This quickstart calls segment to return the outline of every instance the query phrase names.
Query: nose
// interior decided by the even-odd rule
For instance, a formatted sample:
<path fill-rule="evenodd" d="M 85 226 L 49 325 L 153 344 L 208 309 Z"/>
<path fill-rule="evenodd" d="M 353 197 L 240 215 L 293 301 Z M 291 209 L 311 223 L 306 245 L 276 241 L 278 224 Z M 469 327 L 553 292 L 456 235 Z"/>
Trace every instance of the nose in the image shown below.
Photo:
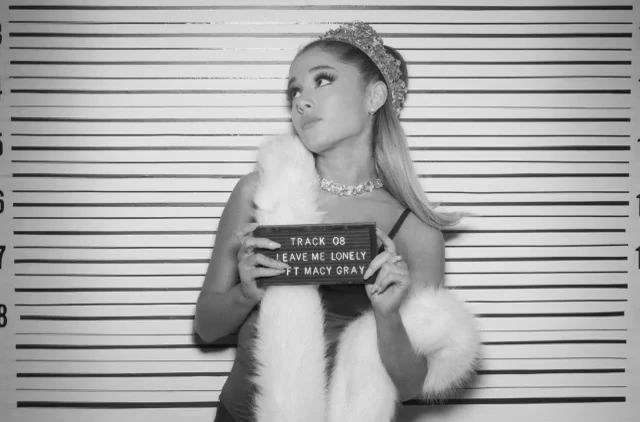
<path fill-rule="evenodd" d="M 310 100 L 305 97 L 301 96 L 295 101 L 295 107 L 296 111 L 300 114 L 302 114 L 312 108 L 312 104 Z"/>

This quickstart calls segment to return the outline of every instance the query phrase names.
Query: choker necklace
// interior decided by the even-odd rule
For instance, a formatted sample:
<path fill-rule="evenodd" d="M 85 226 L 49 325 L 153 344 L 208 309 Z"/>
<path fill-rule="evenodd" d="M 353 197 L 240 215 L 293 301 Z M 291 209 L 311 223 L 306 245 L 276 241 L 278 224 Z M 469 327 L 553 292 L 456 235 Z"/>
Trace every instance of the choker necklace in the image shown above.
<path fill-rule="evenodd" d="M 384 187 L 381 179 L 377 178 L 373 178 L 357 185 L 346 185 L 338 183 L 322 177 L 320 181 L 320 188 L 328 192 L 341 196 L 354 196 L 362 194 L 366 192 L 370 192 L 375 189 Z"/>

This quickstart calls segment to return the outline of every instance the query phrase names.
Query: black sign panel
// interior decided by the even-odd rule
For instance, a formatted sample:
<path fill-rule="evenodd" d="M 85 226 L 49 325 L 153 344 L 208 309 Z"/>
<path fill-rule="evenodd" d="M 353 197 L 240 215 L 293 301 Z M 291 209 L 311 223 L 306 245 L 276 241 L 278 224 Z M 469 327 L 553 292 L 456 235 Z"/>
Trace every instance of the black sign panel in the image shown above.
<path fill-rule="evenodd" d="M 254 231 L 253 236 L 267 238 L 280 244 L 281 248 L 276 250 L 256 249 L 256 251 L 276 260 L 287 263 L 290 267 L 285 273 L 272 277 L 266 277 L 256 280 L 259 286 L 290 284 L 343 284 L 374 283 L 375 277 L 364 280 L 363 275 L 375 255 L 376 247 L 375 223 L 355 223 L 349 224 L 280 225 L 260 226 Z"/>

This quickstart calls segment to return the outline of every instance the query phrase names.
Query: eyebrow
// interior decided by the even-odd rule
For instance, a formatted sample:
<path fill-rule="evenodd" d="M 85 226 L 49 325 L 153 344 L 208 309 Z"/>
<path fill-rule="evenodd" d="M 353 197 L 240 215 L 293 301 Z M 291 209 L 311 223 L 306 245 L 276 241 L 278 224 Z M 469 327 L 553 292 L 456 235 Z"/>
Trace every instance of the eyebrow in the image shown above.
<path fill-rule="evenodd" d="M 333 67 L 328 65 L 317 65 L 319 66 L 315 66 L 309 69 L 308 73 L 310 73 L 317 70 L 324 69 L 328 69 L 337 70 Z M 291 77 L 293 78 L 289 79 L 288 86 L 289 87 L 295 82 L 296 78 L 295 77 Z"/>

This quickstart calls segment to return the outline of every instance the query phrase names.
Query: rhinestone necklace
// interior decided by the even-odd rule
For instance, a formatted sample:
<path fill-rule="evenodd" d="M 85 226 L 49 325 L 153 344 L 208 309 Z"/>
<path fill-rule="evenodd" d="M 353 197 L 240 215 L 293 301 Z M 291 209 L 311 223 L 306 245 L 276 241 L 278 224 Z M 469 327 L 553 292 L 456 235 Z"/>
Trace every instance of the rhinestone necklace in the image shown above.
<path fill-rule="evenodd" d="M 328 192 L 341 196 L 354 196 L 373 191 L 375 189 L 384 187 L 381 179 L 375 178 L 366 181 L 357 185 L 344 185 L 330 180 L 323 177 L 320 181 L 320 188 Z"/>

